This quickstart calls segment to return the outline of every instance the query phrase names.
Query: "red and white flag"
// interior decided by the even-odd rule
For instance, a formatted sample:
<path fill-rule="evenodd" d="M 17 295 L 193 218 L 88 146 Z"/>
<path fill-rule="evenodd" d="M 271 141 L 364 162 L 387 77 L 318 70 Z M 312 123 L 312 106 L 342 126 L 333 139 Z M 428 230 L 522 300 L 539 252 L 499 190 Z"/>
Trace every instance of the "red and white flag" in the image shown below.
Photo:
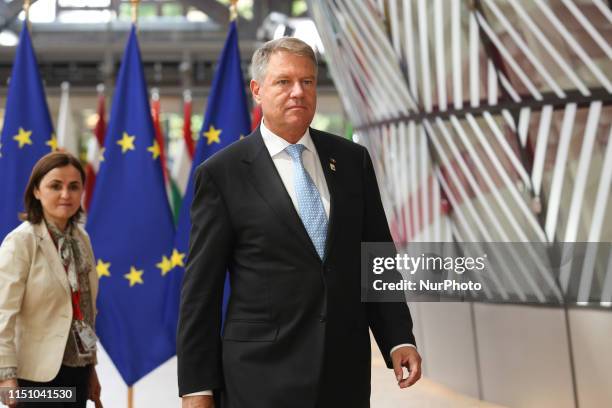
<path fill-rule="evenodd" d="M 188 183 L 195 147 L 192 135 L 191 127 L 192 101 L 191 92 L 187 89 L 183 94 L 184 102 L 183 113 L 184 111 L 183 133 L 183 137 L 180 143 L 180 147 L 173 163 L 171 173 L 173 181 L 175 184 L 181 197 L 184 196 Z"/>
<path fill-rule="evenodd" d="M 86 184 L 85 190 L 84 205 L 85 209 L 88 210 L 94 192 L 96 176 L 100 166 L 100 162 L 104 160 L 104 141 L 106 130 L 105 107 L 104 85 L 100 84 L 97 88 L 98 94 L 98 102 L 97 113 L 98 117 L 94 132 L 94 137 L 90 138 L 87 148 Z"/>
<path fill-rule="evenodd" d="M 155 138 L 159 149 L 158 153 L 162 166 L 165 184 L 168 188 L 169 178 L 165 148 L 165 141 L 161 127 L 161 108 L 159 91 L 156 87 L 151 90 L 151 111 L 155 134 Z"/>
<path fill-rule="evenodd" d="M 69 92 L 70 84 L 64 81 L 61 85 L 61 96 L 57 124 L 57 138 L 58 148 L 71 154 L 78 158 L 80 157 L 80 147 L 79 138 L 77 134 L 69 98 Z"/>

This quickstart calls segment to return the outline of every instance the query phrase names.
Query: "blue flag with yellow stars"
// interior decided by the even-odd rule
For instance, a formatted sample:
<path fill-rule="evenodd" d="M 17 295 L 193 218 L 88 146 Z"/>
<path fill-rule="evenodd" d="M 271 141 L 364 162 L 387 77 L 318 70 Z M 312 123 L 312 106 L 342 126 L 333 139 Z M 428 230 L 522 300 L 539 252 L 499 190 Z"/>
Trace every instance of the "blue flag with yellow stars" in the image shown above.
<path fill-rule="evenodd" d="M 135 26 L 132 26 L 116 84 L 109 125 L 106 136 L 103 157 L 98 174 L 87 225 L 96 257 L 99 282 L 97 329 L 102 344 L 128 386 L 133 384 L 176 353 L 175 335 L 176 329 L 167 325 L 165 319 L 173 266 L 183 266 L 184 258 L 172 250 L 175 231 L 171 211 L 167 199 L 160 159 L 160 148 L 156 140 Z"/>
<path fill-rule="evenodd" d="M 176 251 L 182 254 L 187 254 L 191 224 L 189 214 L 194 192 L 194 184 L 193 175 L 197 166 L 220 150 L 250 133 L 250 117 L 246 99 L 244 82 L 242 73 L 237 30 L 235 20 L 230 25 L 228 34 L 217 66 L 210 93 L 204 120 L 193 161 L 188 184 L 179 216 L 175 245 Z M 176 310 L 173 314 L 178 315 L 178 309 L 179 301 L 178 297 L 182 277 L 177 274 L 173 276 L 177 297 L 174 303 Z M 229 288 L 226 280 L 226 292 L 224 297 L 226 301 Z"/>
<path fill-rule="evenodd" d="M 19 224 L 18 213 L 23 211 L 23 199 L 25 188 L 34 164 L 44 155 L 57 148 L 57 144 L 37 63 L 26 22 L 24 22 L 16 52 L 9 84 L 3 128 L 0 139 L 0 243 L 7 234 Z"/>

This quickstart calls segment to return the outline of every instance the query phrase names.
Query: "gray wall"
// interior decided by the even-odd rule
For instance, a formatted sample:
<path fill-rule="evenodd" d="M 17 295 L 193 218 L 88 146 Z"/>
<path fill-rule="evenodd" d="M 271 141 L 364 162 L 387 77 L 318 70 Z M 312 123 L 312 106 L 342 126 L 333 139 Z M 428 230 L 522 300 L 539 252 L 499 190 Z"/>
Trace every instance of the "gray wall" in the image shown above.
<path fill-rule="evenodd" d="M 562 408 L 575 406 L 575 395 L 571 372 L 575 373 L 578 406 L 582 408 L 596 408 L 612 406 L 612 341 L 612 312 L 574 309 L 569 311 L 567 317 L 562 309 L 538 307 L 457 303 L 420 303 L 411 305 L 420 350 L 423 355 L 425 375 L 460 392 L 492 402 L 512 407 Z M 567 326 L 569 320 L 569 339 Z"/>

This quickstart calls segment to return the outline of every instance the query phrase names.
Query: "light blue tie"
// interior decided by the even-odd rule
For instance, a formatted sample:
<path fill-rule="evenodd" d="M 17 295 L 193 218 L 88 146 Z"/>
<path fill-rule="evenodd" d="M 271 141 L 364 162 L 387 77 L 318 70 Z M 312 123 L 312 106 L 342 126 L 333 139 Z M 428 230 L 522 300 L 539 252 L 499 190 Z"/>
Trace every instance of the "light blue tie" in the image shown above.
<path fill-rule="evenodd" d="M 303 144 L 294 144 L 286 147 L 286 151 L 292 158 L 294 170 L 294 183 L 300 217 L 311 239 L 320 258 L 323 260 L 328 226 L 328 222 L 320 194 L 311 178 L 304 167 L 302 159 L 302 153 L 305 148 Z"/>

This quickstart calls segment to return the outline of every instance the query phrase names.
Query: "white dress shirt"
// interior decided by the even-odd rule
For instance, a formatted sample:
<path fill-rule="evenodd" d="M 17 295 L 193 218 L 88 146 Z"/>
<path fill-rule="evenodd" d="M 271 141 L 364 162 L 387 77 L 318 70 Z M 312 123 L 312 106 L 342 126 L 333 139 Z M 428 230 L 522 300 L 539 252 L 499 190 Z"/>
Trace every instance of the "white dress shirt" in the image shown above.
<path fill-rule="evenodd" d="M 260 131 L 265 145 L 281 178 L 282 181 L 296 209 L 299 214 L 299 209 L 295 191 L 294 174 L 294 166 L 292 158 L 284 149 L 291 144 L 286 140 L 270 131 L 263 122 L 260 126 Z M 300 138 L 296 144 L 303 144 L 305 148 L 302 154 L 302 159 L 304 167 L 314 183 L 321 197 L 327 218 L 329 219 L 330 209 L 330 195 L 318 154 L 311 137 L 308 128 L 304 135 Z"/>
<path fill-rule="evenodd" d="M 299 214 L 299 209 L 295 190 L 293 161 L 291 157 L 284 149 L 291 144 L 288 141 L 275 134 L 267 128 L 262 120 L 260 127 L 262 138 L 267 149 L 298 214 Z M 304 135 L 298 140 L 297 144 L 301 144 L 306 147 L 302 153 L 302 160 L 305 169 L 313 181 L 321 197 L 327 218 L 329 219 L 330 209 L 330 195 L 319 157 L 314 144 L 310 135 L 309 129 L 307 129 Z M 208 395 L 214 395 L 210 389 L 205 391 L 197 392 L 184 395 L 185 396 Z M 400 347 L 409 346 L 416 348 L 413 344 L 401 344 L 391 348 L 391 353 Z"/>

